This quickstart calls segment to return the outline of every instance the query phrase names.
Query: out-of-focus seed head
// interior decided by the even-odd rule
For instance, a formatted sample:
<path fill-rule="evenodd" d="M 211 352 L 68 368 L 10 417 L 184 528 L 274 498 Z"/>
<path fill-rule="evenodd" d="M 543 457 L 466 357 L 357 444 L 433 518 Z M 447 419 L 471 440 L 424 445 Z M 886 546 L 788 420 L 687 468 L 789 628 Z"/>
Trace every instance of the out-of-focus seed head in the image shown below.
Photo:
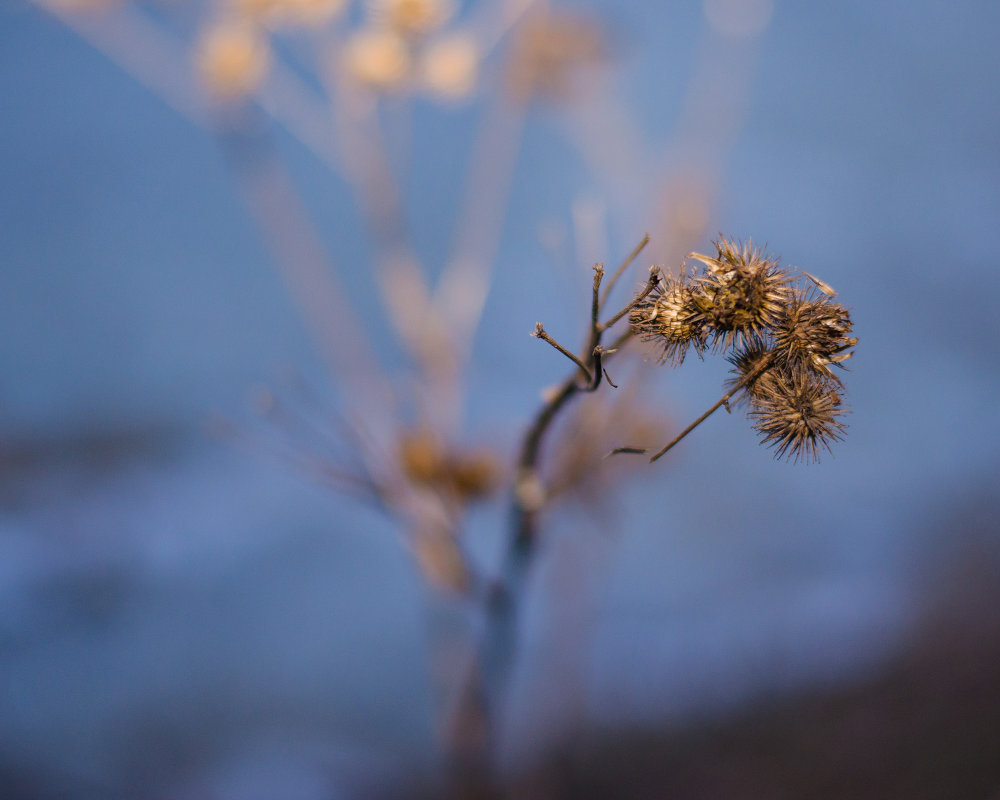
<path fill-rule="evenodd" d="M 660 362 L 676 366 L 683 361 L 689 347 L 693 345 L 698 352 L 704 349 L 705 343 L 704 327 L 697 317 L 697 310 L 693 304 L 695 297 L 693 287 L 686 276 L 676 277 L 664 276 L 659 286 L 641 303 L 630 311 L 630 320 L 633 330 L 641 337 L 662 347 Z"/>
<path fill-rule="evenodd" d="M 749 415 L 755 421 L 753 427 L 763 435 L 761 443 L 775 448 L 776 458 L 788 457 L 796 461 L 818 461 L 821 447 L 829 451 L 831 442 L 842 438 L 842 431 L 847 427 L 837 419 L 845 413 L 836 384 L 808 371 L 792 372 L 776 368 L 769 371 L 769 385 L 765 396 L 752 399 Z"/>
<path fill-rule="evenodd" d="M 440 27 L 451 17 L 455 10 L 455 0 L 368 0 L 368 6 L 371 17 L 378 25 L 390 28 L 406 37 L 418 37 Z"/>
<path fill-rule="evenodd" d="M 501 470 L 497 459 L 491 452 L 484 449 L 473 451 L 462 451 L 450 448 L 431 429 L 419 428 L 401 433 L 397 451 L 398 464 L 404 477 L 412 484 L 431 489 L 464 503 L 487 497 L 497 486 L 501 477 Z"/>
<path fill-rule="evenodd" d="M 848 336 L 853 328 L 849 311 L 843 306 L 816 292 L 807 290 L 796 293 L 783 311 L 773 333 L 775 348 L 782 359 L 794 370 L 812 370 L 830 379 L 838 380 L 830 368 L 831 364 L 841 365 L 853 355 L 852 348 L 858 343 L 857 338 Z"/>
<path fill-rule="evenodd" d="M 196 60 L 201 80 L 211 95 L 220 100 L 234 100 L 246 97 L 255 91 L 267 75 L 270 61 L 270 49 L 266 38 L 254 26 L 240 23 L 224 22 L 208 29 L 202 36 L 197 47 Z"/>
<path fill-rule="evenodd" d="M 454 459 L 450 465 L 449 484 L 458 497 L 466 501 L 476 500 L 486 497 L 496 489 L 503 474 L 498 461 L 491 452 L 480 451 L 462 455 Z"/>
<path fill-rule="evenodd" d="M 606 60 L 609 50 L 603 27 L 595 19 L 565 11 L 550 11 L 532 16 L 515 29 L 508 75 L 509 87 L 516 97 L 525 101 L 537 96 L 550 100 L 563 100 L 572 98 L 578 86 L 577 78 L 583 67 L 598 64 Z"/>
<path fill-rule="evenodd" d="M 406 431 L 401 434 L 397 450 L 398 462 L 404 475 L 413 483 L 427 485 L 437 482 L 445 469 L 446 453 L 438 438 L 430 431 L 423 428 L 410 431 Z"/>
<path fill-rule="evenodd" d="M 251 24 L 263 25 L 272 28 L 301 27 L 319 27 L 325 25 L 344 10 L 347 0 L 226 0 L 226 5 L 231 14 L 238 17 Z"/>
<path fill-rule="evenodd" d="M 702 262 L 707 268 L 706 272 L 696 280 L 693 299 L 696 310 L 696 321 L 702 322 L 712 335 L 718 349 L 726 349 L 735 344 L 765 335 L 776 323 L 790 296 L 791 274 L 779 266 L 778 260 L 768 257 L 749 242 L 739 244 L 721 237 L 715 243 L 717 254 L 715 258 L 692 252 L 688 257 Z"/>
<path fill-rule="evenodd" d="M 410 51 L 404 39 L 392 30 L 381 28 L 371 28 L 355 32 L 348 40 L 341 54 L 341 64 L 351 78 L 359 84 L 376 91 L 388 91 L 401 88 L 411 69 L 411 58 Z"/>
<path fill-rule="evenodd" d="M 421 56 L 420 75 L 424 87 L 437 96 L 449 100 L 457 100 L 468 96 L 474 89 L 478 75 L 479 62 L 481 55 L 475 39 L 469 34 L 449 34 L 429 43 Z"/>

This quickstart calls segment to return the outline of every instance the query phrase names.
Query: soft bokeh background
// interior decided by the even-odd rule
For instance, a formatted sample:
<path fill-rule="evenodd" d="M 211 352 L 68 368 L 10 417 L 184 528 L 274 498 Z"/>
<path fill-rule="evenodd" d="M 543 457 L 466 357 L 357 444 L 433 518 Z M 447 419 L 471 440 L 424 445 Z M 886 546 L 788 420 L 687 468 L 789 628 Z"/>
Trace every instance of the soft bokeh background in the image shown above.
<path fill-rule="evenodd" d="M 1000 222 L 1000 54 L 995 45 L 1000 7 L 988 2 L 778 3 L 759 38 L 733 39 L 707 26 L 703 4 L 629 1 L 564 5 L 594 11 L 613 26 L 616 55 L 607 80 L 649 133 L 637 153 L 629 142 L 605 141 L 604 173 L 565 142 L 578 108 L 530 113 L 471 381 L 470 435 L 510 449 L 542 390 L 566 370 L 556 355 L 527 336 L 537 319 L 571 337 L 583 321 L 556 254 L 561 253 L 585 288 L 592 261 L 614 262 L 659 221 L 660 179 L 719 175 L 707 229 L 754 239 L 836 287 L 852 310 L 860 343 L 848 378 L 850 437 L 817 467 L 774 462 L 738 415 L 714 417 L 672 456 L 620 491 L 617 509 L 597 524 L 571 512 L 553 521 L 542 556 L 512 706 L 515 762 L 567 728 L 596 732 L 609 726 L 666 727 L 807 687 L 849 685 L 890 664 L 930 613 L 973 585 L 995 588 L 1000 556 L 997 521 L 1000 262 L 990 241 Z M 322 366 L 295 306 L 275 272 L 217 142 L 45 12 L 23 0 L 0 6 L 0 770 L 27 797 L 70 787 L 71 796 L 116 796 L 144 787 L 170 797 L 347 797 L 424 768 L 434 759 L 432 691 L 425 643 L 432 603 L 391 525 L 261 453 L 243 451 L 205 436 L 202 423 L 220 413 L 244 419 L 253 386 L 279 383 L 290 366 L 321 385 Z M 452 111 L 420 106 L 411 121 L 421 154 L 413 184 L 422 224 L 417 244 L 432 262 L 447 236 L 475 104 Z M 371 305 L 367 253 L 346 188 L 294 141 L 278 138 L 284 156 L 357 303 Z M 679 425 L 716 399 L 724 364 L 690 362 L 655 388 L 666 418 Z M 685 95 L 698 60 L 718 61 L 747 82 L 737 89 L 739 125 L 712 117 L 713 97 Z M 499 506 L 472 520 L 485 558 L 493 557 L 505 518 Z M 597 215 L 602 236 L 573 252 L 573 223 Z M 705 107 L 693 131 L 674 130 L 685 102 Z M 737 137 L 714 143 L 714 123 Z M 995 622 L 993 601 L 973 607 Z"/>

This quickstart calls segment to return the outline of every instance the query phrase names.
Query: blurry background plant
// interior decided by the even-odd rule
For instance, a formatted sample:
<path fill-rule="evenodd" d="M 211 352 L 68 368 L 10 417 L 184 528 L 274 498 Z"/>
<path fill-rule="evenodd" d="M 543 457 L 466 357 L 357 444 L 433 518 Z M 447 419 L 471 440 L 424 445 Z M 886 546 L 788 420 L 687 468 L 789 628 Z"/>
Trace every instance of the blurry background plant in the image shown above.
<path fill-rule="evenodd" d="M 437 717 L 448 749 L 477 771 L 485 748 L 505 756 L 509 775 L 594 722 L 660 719 L 645 709 L 730 702 L 743 691 L 861 670 L 901 636 L 908 607 L 880 558 L 897 540 L 876 530 L 921 478 L 911 476 L 890 502 L 870 495 L 913 441 L 911 424 L 887 429 L 882 372 L 854 402 L 872 416 L 837 462 L 794 475 L 750 448 L 751 436 L 715 421 L 700 446 L 681 449 L 686 469 L 605 454 L 624 443 L 658 443 L 717 390 L 718 368 L 685 369 L 693 401 L 624 350 L 608 369 L 619 389 L 587 395 L 561 418 L 543 452 L 537 483 L 508 469 L 541 389 L 568 365 L 526 336 L 539 317 L 572 351 L 585 340 L 591 263 L 616 264 L 646 229 L 652 241 L 609 300 L 608 312 L 626 305 L 651 262 L 665 265 L 664 279 L 717 228 L 769 238 L 782 254 L 842 288 L 859 315 L 899 334 L 929 316 L 884 303 L 915 284 L 865 267 L 886 237 L 845 237 L 822 202 L 839 156 L 785 148 L 813 124 L 794 112 L 816 94 L 794 74 L 821 50 L 798 16 L 763 48 L 774 8 L 768 0 L 712 0 L 671 9 L 623 5 L 624 24 L 594 6 L 530 2 L 236 0 L 211 3 L 35 0 L 191 122 L 217 132 L 248 209 L 326 369 L 299 354 L 286 317 L 237 313 L 232 357 L 199 338 L 200 324 L 176 326 L 194 341 L 184 355 L 202 371 L 176 389 L 155 350 L 63 369 L 69 389 L 31 402 L 35 365 L 8 373 L 28 376 L 7 393 L 11 575 L 10 650 L 3 759 L 27 786 L 53 741 L 53 720 L 86 718 L 101 734 L 103 762 L 83 743 L 60 740 L 65 780 L 124 790 L 235 794 L 262 750 L 284 795 L 310 777 L 357 791 L 381 767 L 414 770 L 401 751 L 426 738 L 418 720 Z M 130 397 L 144 370 L 153 395 L 188 411 L 162 417 L 184 431 L 213 406 L 239 419 L 215 425 L 226 436 L 278 454 L 324 483 L 388 513 L 429 585 L 431 672 L 441 690 L 437 710 L 422 708 L 424 668 L 391 671 L 420 650 L 397 643 L 420 624 L 411 607 L 419 594 L 369 532 L 386 532 L 385 523 L 340 501 L 294 492 L 281 474 L 250 469 L 173 431 L 159 440 Z M 175 277 L 174 305 L 228 320 L 252 292 L 273 297 L 247 226 L 219 223 L 217 250 L 188 272 L 168 217 L 161 242 L 145 240 L 109 297 L 122 297 L 134 273 Z M 534 580 L 517 590 L 527 616 L 514 616 L 492 582 L 506 544 L 500 488 L 516 480 L 519 500 L 546 525 Z M 196 389 L 224 373 L 244 387 L 287 358 L 305 373 L 257 393 L 259 423 Z M 755 131 L 782 131 L 722 181 L 749 111 L 749 90 L 760 56 L 797 101 L 770 92 L 750 117 Z M 88 248 L 48 250 L 75 229 L 65 213 L 32 240 L 30 265 L 65 264 L 53 285 L 77 286 Z M 136 193 L 96 166 L 123 211 L 77 216 L 124 248 L 144 223 L 127 211 Z M 51 632 L 60 616 L 32 598 L 32 568 L 51 576 L 71 633 L 88 607 L 99 631 L 81 647 Z M 206 596 L 180 589 L 176 576 L 235 564 L 229 613 L 211 614 L 219 574 L 205 576 Z M 47 456 L 43 436 L 90 402 L 98 407 L 95 439 L 56 438 Z M 90 316 L 95 292 L 65 290 L 71 314 L 43 305 L 37 319 L 100 328 Z M 98 80 L 78 94 L 114 130 L 144 129 L 129 104 L 96 103 Z M 153 142 L 133 168 L 183 173 L 168 137 Z M 104 402 L 89 389 L 117 361 L 132 368 L 123 390 Z M 137 666 L 98 670 L 119 677 L 120 696 L 86 671 L 60 672 L 80 658 Z M 844 354 L 845 328 L 832 346 L 786 341 L 822 368 Z M 210 205 L 200 190 L 171 193 L 163 208 L 197 217 Z M 865 361 L 901 366 L 911 338 L 867 350 Z M 499 704 L 500 688 L 510 703 L 491 742 L 479 703 Z M 788 162 L 807 173 L 788 198 L 772 174 Z M 266 530 L 283 535 L 260 560 L 238 560 Z M 47 534 L 71 566 L 53 569 L 34 532 Z M 85 163 L 49 147 L 35 170 Z M 337 546 L 296 539 L 296 530 L 327 531 L 341 531 Z M 53 88 L 71 84 L 72 71 L 54 63 L 42 72 Z M 960 448 L 951 430 L 938 441 L 973 458 L 980 434 Z M 828 99 L 813 114 L 862 120 Z M 762 434 L 785 412 L 756 405 Z M 483 635 L 482 603 L 501 621 L 499 634 Z M 144 447 L 178 460 L 177 468 L 142 461 Z M 291 755 L 267 739 L 291 730 L 297 738 Z M 48 31 L 30 11 L 5 24 Z M 30 230 L 11 201 L 6 231 Z M 88 483 L 97 452 L 113 466 Z M 733 358 L 744 374 L 755 354 L 747 347 Z M 77 685 L 90 700 L 55 699 Z M 64 777 L 42 770 L 39 783 L 58 786 Z M 474 646 L 483 643 L 486 673 L 479 674 Z M 136 343 L 134 327 L 108 339 Z M 926 257 L 906 234 L 898 246 Z M 940 290 L 924 312 L 942 313 Z M 795 307 L 814 320 L 809 295 Z M 179 600 L 185 611 L 155 620 Z"/>

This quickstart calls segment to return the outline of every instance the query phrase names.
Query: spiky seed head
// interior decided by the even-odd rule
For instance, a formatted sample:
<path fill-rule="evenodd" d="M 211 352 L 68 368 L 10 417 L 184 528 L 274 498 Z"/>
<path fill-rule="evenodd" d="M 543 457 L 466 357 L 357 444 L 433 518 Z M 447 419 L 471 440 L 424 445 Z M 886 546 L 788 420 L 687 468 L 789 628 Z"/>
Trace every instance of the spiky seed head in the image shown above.
<path fill-rule="evenodd" d="M 853 355 L 852 349 L 858 342 L 858 338 L 849 336 L 853 327 L 848 309 L 815 291 L 806 290 L 796 292 L 781 314 L 773 333 L 775 349 L 783 360 L 794 370 L 812 370 L 829 379 L 838 380 L 830 368 L 831 364 L 841 365 Z"/>
<path fill-rule="evenodd" d="M 852 326 L 849 310 L 835 301 L 835 290 L 809 273 L 784 268 L 750 242 L 740 243 L 721 237 L 715 243 L 716 255 L 687 254 L 702 265 L 695 274 L 668 278 L 630 309 L 632 332 L 662 347 L 661 362 L 679 365 L 692 345 L 700 355 L 709 346 L 726 351 L 733 367 L 722 402 L 749 403 L 749 414 L 764 444 L 774 447 L 777 456 L 807 461 L 819 460 L 820 448 L 830 449 L 830 442 L 841 439 L 846 426 L 839 420 L 846 412 L 841 401 L 842 384 L 830 367 L 849 360 L 858 340 L 850 335 Z M 802 278 L 810 284 L 802 289 Z"/>
<path fill-rule="evenodd" d="M 750 242 L 738 243 L 721 237 L 715 243 L 717 254 L 715 258 L 692 252 L 688 257 L 701 261 L 707 268 L 706 272 L 694 281 L 693 302 L 696 312 L 692 322 L 701 322 L 711 334 L 718 349 L 727 349 L 733 345 L 763 336 L 773 328 L 790 296 L 791 274 L 780 266 L 778 261 L 767 256 Z"/>
<path fill-rule="evenodd" d="M 836 384 L 814 373 L 806 371 L 792 372 L 779 368 L 769 371 L 769 389 L 765 396 L 751 399 L 750 417 L 755 421 L 753 427 L 763 435 L 762 444 L 774 447 L 776 458 L 788 457 L 795 461 L 818 461 L 821 447 L 830 451 L 830 442 L 842 439 L 842 431 L 847 427 L 837 418 L 846 413 Z"/>
<path fill-rule="evenodd" d="M 630 321 L 635 332 L 648 341 L 652 341 L 662 347 L 660 362 L 677 366 L 683 361 L 689 347 L 693 345 L 700 352 L 705 346 L 705 337 L 703 326 L 696 320 L 697 310 L 693 304 L 694 296 L 692 286 L 686 276 L 675 277 L 670 275 L 662 277 L 658 287 L 641 303 L 630 312 Z"/>

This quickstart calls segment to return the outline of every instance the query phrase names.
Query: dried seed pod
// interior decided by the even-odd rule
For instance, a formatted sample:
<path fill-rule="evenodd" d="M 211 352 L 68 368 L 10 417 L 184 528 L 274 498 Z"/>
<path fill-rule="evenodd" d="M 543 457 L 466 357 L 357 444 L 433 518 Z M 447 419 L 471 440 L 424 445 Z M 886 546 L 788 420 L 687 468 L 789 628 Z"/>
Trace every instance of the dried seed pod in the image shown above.
<path fill-rule="evenodd" d="M 446 453 L 438 439 L 430 430 L 418 429 L 401 433 L 397 453 L 398 463 L 404 476 L 413 483 L 421 485 L 431 485 L 439 483 L 446 469 Z"/>
<path fill-rule="evenodd" d="M 212 97 L 218 100 L 231 101 L 243 99 L 254 92 L 264 80 L 269 70 L 271 55 L 267 38 L 252 25 L 233 22 L 225 22 L 214 25 L 202 33 L 196 52 L 196 62 L 201 81 Z"/>
<path fill-rule="evenodd" d="M 732 375 L 725 383 L 726 392 L 716 404 L 650 458 L 659 459 L 718 408 L 749 402 L 749 414 L 764 443 L 775 448 L 778 456 L 807 461 L 818 460 L 820 449 L 841 438 L 843 429 L 842 384 L 830 367 L 848 360 L 858 340 L 850 335 L 852 326 L 849 310 L 834 301 L 835 293 L 828 285 L 806 272 L 788 270 L 748 242 L 740 243 L 721 237 L 715 242 L 716 256 L 691 253 L 687 256 L 703 264 L 693 276 L 668 277 L 651 293 L 638 296 L 631 307 L 630 318 L 633 333 L 662 347 L 661 363 L 679 365 L 692 345 L 700 354 L 710 345 L 727 352 Z M 646 452 L 647 448 L 617 447 L 612 453 Z"/>
<path fill-rule="evenodd" d="M 846 426 L 837 419 L 845 413 L 836 384 L 814 373 L 805 371 L 791 372 L 778 368 L 769 371 L 769 387 L 765 397 L 752 398 L 750 417 L 755 420 L 754 428 L 763 435 L 762 444 L 775 447 L 776 458 L 788 456 L 795 461 L 819 461 L 820 447 L 830 450 L 830 442 L 841 439 Z"/>
<path fill-rule="evenodd" d="M 776 351 L 792 370 L 812 370 L 829 379 L 838 380 L 830 368 L 831 364 L 841 364 L 853 355 L 851 349 L 857 344 L 858 338 L 848 336 L 853 328 L 849 312 L 845 307 L 814 291 L 797 291 L 783 311 L 773 333 Z"/>
<path fill-rule="evenodd" d="M 704 349 L 706 336 L 704 325 L 696 319 L 693 288 L 686 276 L 674 277 L 664 275 L 659 286 L 641 303 L 630 312 L 630 322 L 634 331 L 641 337 L 662 347 L 660 362 L 676 366 L 682 363 L 689 347 L 693 345 L 699 353 Z"/>
<path fill-rule="evenodd" d="M 766 256 L 749 242 L 739 244 L 721 237 L 715 243 L 718 256 L 714 258 L 697 253 L 691 253 L 688 257 L 702 262 L 708 269 L 694 281 L 693 304 L 695 311 L 692 321 L 701 323 L 710 332 L 717 349 L 727 349 L 733 345 L 763 336 L 774 327 L 791 295 L 790 284 L 793 278 L 788 271 L 780 267 L 778 261 Z"/>
<path fill-rule="evenodd" d="M 471 501 L 486 497 L 496 489 L 501 476 L 501 470 L 496 458 L 486 450 L 481 452 L 455 456 L 450 462 L 447 477 L 447 481 L 452 491 L 462 500 Z"/>
<path fill-rule="evenodd" d="M 378 92 L 400 90 L 411 72 L 411 55 L 409 46 L 403 37 L 392 29 L 371 27 L 357 31 L 351 34 L 339 56 L 339 60 L 335 67 L 342 68 L 358 84 Z"/>

